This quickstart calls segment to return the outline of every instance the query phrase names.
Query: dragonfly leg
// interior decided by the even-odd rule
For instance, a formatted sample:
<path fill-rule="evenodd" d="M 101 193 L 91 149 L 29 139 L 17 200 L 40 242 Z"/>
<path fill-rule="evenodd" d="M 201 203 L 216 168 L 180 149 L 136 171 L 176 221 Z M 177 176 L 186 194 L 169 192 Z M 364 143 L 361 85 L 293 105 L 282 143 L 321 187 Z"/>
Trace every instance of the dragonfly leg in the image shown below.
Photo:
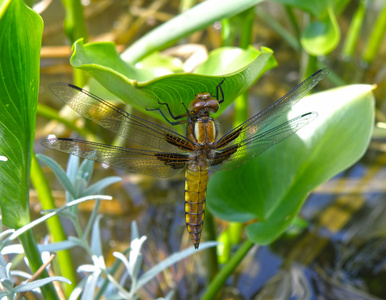
<path fill-rule="evenodd" d="M 217 92 L 216 98 L 220 104 L 223 102 L 224 102 L 224 94 L 222 89 L 221 86 L 225 80 L 225 77 L 223 77 L 222 81 L 217 85 L 216 90 L 216 94 Z M 221 93 L 221 98 L 219 101 L 219 90 Z"/>
<path fill-rule="evenodd" d="M 170 121 L 165 115 L 159 107 L 158 108 L 154 108 L 150 109 L 151 108 L 146 108 L 147 111 L 158 111 L 166 121 L 170 124 L 174 126 L 175 125 L 183 124 L 187 122 L 186 120 L 182 120 L 174 122 Z M 167 103 L 163 103 L 159 101 L 158 100 L 158 104 L 161 105 L 165 105 L 167 108 L 170 116 L 175 120 L 177 120 L 187 116 L 187 113 L 182 114 L 177 116 L 174 116 L 170 109 L 169 105 Z"/>

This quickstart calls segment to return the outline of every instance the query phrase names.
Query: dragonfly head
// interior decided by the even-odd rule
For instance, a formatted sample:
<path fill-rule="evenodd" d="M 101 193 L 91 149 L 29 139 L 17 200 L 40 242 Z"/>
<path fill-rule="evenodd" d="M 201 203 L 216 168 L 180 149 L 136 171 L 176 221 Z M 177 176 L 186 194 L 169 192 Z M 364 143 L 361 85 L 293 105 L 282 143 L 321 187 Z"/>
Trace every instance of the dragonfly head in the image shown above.
<path fill-rule="evenodd" d="M 206 92 L 207 93 L 200 93 L 196 94 L 195 98 L 189 105 L 189 110 L 192 116 L 193 115 L 207 115 L 210 113 L 216 113 L 219 108 L 219 104 L 218 100 L 212 97 L 211 94 Z"/>

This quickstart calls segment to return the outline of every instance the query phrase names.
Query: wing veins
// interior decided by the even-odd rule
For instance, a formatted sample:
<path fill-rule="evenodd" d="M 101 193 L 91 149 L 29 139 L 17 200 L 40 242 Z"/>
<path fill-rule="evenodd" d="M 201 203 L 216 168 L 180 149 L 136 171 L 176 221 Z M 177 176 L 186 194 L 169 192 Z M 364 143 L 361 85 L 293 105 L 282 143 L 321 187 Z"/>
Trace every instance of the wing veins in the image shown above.
<path fill-rule="evenodd" d="M 147 150 L 121 147 L 75 139 L 57 138 L 49 138 L 42 141 L 42 145 L 48 148 L 57 150 L 83 158 L 101 162 L 105 164 L 132 172 L 158 177 L 170 177 L 182 170 L 189 159 L 189 154 L 160 152 Z M 170 165 L 166 164 L 167 161 Z"/>
<path fill-rule="evenodd" d="M 289 92 L 278 100 L 254 116 L 230 131 L 217 141 L 218 149 L 232 144 L 236 144 L 235 139 L 231 137 L 237 132 L 238 136 L 242 135 L 246 136 L 247 139 L 259 132 L 291 108 L 295 104 L 311 91 L 311 89 L 323 79 L 328 74 L 329 70 L 327 67 L 318 71 L 300 83 Z"/>
<path fill-rule="evenodd" d="M 317 113 L 313 112 L 304 114 L 290 120 L 264 132 L 256 135 L 233 145 L 221 149 L 221 152 L 216 152 L 216 159 L 221 159 L 223 152 L 224 160 L 221 165 L 217 164 L 212 165 L 211 169 L 216 171 L 221 170 L 230 170 L 243 164 L 267 150 L 272 146 L 284 140 L 292 135 L 302 128 L 317 117 Z M 229 158 L 228 152 L 233 150 L 234 146 L 238 150 L 233 153 Z"/>
<path fill-rule="evenodd" d="M 174 145 L 169 143 L 165 139 L 165 135 L 168 134 L 184 141 L 185 144 L 192 145 L 192 142 L 187 139 L 183 136 L 173 131 L 141 118 L 130 114 L 105 100 L 87 91 L 73 85 L 65 83 L 54 83 L 49 86 L 56 96 L 57 96 L 75 111 L 85 117 L 95 122 L 99 125 L 113 132 L 134 143 L 147 147 L 158 149 L 164 151 L 174 151 L 182 153 L 184 151 Z M 101 111 L 106 113 L 99 120 L 98 116 Z M 147 138 L 143 135 L 149 135 L 154 138 Z"/>

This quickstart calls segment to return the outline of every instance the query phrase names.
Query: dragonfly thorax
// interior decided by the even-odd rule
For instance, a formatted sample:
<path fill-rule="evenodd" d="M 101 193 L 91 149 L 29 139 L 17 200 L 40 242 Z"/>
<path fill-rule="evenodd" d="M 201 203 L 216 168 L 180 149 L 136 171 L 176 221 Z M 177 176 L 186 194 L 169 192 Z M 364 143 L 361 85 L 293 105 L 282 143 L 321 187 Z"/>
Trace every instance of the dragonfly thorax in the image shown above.
<path fill-rule="evenodd" d="M 200 93 L 196 94 L 195 98 L 189 105 L 189 111 L 191 115 L 191 116 L 198 117 L 208 115 L 211 113 L 216 113 L 219 108 L 219 101 L 216 99 L 212 97 L 210 93 L 204 92 L 206 93 Z"/>
<path fill-rule="evenodd" d="M 200 148 L 201 149 L 205 148 L 206 146 L 211 147 L 215 141 L 217 136 L 217 132 L 215 123 L 210 116 L 205 116 L 197 119 L 187 125 L 187 138 L 192 141 L 195 145 L 196 149 Z"/>

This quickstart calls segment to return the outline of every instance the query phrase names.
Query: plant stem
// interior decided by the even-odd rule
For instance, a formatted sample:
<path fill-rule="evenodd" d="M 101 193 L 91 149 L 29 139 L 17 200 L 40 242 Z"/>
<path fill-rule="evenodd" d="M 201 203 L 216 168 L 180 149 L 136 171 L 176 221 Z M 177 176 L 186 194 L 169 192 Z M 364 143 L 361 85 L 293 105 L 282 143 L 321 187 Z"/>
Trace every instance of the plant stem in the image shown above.
<path fill-rule="evenodd" d="M 247 120 L 248 112 L 248 93 L 246 92 L 236 98 L 235 103 L 235 113 L 233 125 L 235 127 Z"/>
<path fill-rule="evenodd" d="M 72 43 L 73 43 L 80 38 L 83 38 L 85 43 L 87 43 L 88 38 L 83 11 L 83 7 L 80 0 L 63 0 L 62 2 L 64 6 L 66 12 L 65 21 L 65 30 L 67 35 Z"/>
<path fill-rule="evenodd" d="M 318 69 L 317 65 L 318 61 L 317 57 L 312 55 L 308 55 L 308 61 L 305 69 L 303 73 L 301 79 L 302 77 L 302 81 L 303 80 L 312 74 Z"/>
<path fill-rule="evenodd" d="M 219 271 L 219 267 L 217 257 L 217 247 L 211 247 L 206 250 L 207 262 L 208 262 L 207 269 L 207 282 L 211 282 L 218 272 Z M 205 228 L 204 226 L 206 238 L 207 241 L 216 240 L 216 232 L 213 217 L 209 210 L 208 209 L 205 213 Z"/>
<path fill-rule="evenodd" d="M 53 209 L 56 208 L 48 183 L 34 153 L 32 153 L 31 174 L 31 180 L 39 197 L 39 200 L 42 206 L 43 210 Z M 76 274 L 74 269 L 73 264 L 69 250 L 61 250 L 63 251 L 58 251 L 57 255 L 59 262 L 59 267 L 61 271 L 61 274 L 73 283 L 69 286 L 64 284 L 66 296 L 69 297 L 72 291 L 76 286 Z M 54 216 L 46 221 L 48 229 L 53 238 L 54 242 L 65 241 L 67 238 L 61 225 L 60 220 L 58 216 Z"/>
<path fill-rule="evenodd" d="M 240 263 L 254 245 L 250 240 L 246 240 L 228 262 L 221 270 L 210 284 L 208 288 L 200 300 L 214 300 L 219 291 L 223 286 L 226 280 L 229 276 Z"/>
<path fill-rule="evenodd" d="M 386 2 L 384 2 L 384 6 L 382 11 L 381 11 L 375 24 L 374 25 L 373 30 L 371 34 L 365 51 L 363 55 L 363 59 L 366 63 L 371 64 L 375 59 L 379 51 L 382 42 L 386 32 Z"/>
<path fill-rule="evenodd" d="M 40 267 L 42 263 L 39 251 L 38 251 L 35 239 L 31 230 L 28 230 L 19 236 L 20 241 L 22 244 L 25 254 L 28 259 L 30 267 L 33 273 L 37 272 Z M 41 289 L 44 299 L 48 299 L 52 300 L 59 299 L 52 283 L 42 286 Z M 46 270 L 41 273 L 40 278 L 48 278 L 49 276 Z"/>
<path fill-rule="evenodd" d="M 298 48 L 300 49 L 301 46 L 299 40 L 300 42 L 300 31 L 296 17 L 291 6 L 287 5 L 284 6 L 284 7 L 295 35 L 298 42 Z"/>
<path fill-rule="evenodd" d="M 366 11 L 366 8 L 365 1 L 360 1 L 357 9 L 355 12 L 350 25 L 345 41 L 342 52 L 343 57 L 347 58 L 351 58 L 354 54 L 355 50 L 357 46 L 358 39 L 362 26 Z"/>
<path fill-rule="evenodd" d="M 86 27 L 82 4 L 80 0 L 62 0 L 66 12 L 65 17 L 65 31 L 72 44 L 73 43 L 80 38 L 83 38 L 84 43 L 88 43 L 88 33 Z M 88 76 L 85 71 L 77 69 L 73 70 L 73 78 L 75 85 L 83 87 L 87 82 Z"/>
<path fill-rule="evenodd" d="M 255 12 L 255 7 L 251 7 L 240 14 L 243 18 L 243 20 L 241 30 L 240 47 L 244 49 L 246 49 L 252 44 L 253 34 L 253 28 Z"/>
<path fill-rule="evenodd" d="M 295 51 L 299 51 L 301 47 L 299 41 L 283 26 L 273 18 L 271 17 L 266 13 L 259 10 L 256 11 L 257 16 L 263 20 L 265 22 L 281 36 Z"/>

